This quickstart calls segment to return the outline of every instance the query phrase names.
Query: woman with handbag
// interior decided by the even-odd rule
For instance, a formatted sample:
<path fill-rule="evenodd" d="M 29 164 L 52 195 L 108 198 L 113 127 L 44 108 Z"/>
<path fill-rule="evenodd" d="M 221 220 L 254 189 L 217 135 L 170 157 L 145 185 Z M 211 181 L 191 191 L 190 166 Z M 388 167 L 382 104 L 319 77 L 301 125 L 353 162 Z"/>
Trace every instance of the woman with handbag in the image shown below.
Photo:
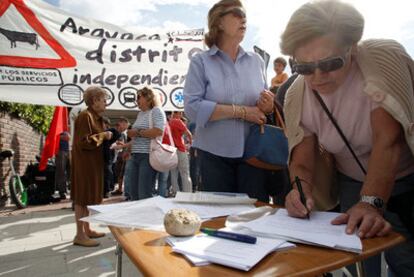
<path fill-rule="evenodd" d="M 247 165 L 243 160 L 245 141 L 252 123 L 263 124 L 267 121 L 265 114 L 273 112 L 273 94 L 266 90 L 266 80 L 263 61 L 257 54 L 245 51 L 240 45 L 246 31 L 246 13 L 240 0 L 223 0 L 216 3 L 210 10 L 208 14 L 208 21 L 209 31 L 205 37 L 205 42 L 210 49 L 192 57 L 184 88 L 185 112 L 189 119 L 196 124 L 196 135 L 193 146 L 197 148 L 200 160 L 201 190 L 208 191 L 244 192 L 267 203 L 269 199 L 264 187 L 264 170 Z"/>
<path fill-rule="evenodd" d="M 282 53 L 294 57 L 294 70 L 300 75 L 287 92 L 284 107 L 290 155 L 290 167 L 291 181 L 297 176 L 302 184 L 306 202 L 302 205 L 297 186 L 288 194 L 285 204 L 290 215 L 304 218 L 314 207 L 314 200 L 311 192 L 315 184 L 314 167 L 318 143 L 334 156 L 340 190 L 340 209 L 345 213 L 333 220 L 332 224 L 347 224 L 347 233 L 356 232 L 362 238 L 388 235 L 392 228 L 406 236 L 407 241 L 385 252 L 390 271 L 399 276 L 414 276 L 414 247 L 413 232 L 408 232 L 413 219 L 407 220 L 404 214 L 413 212 L 413 198 L 406 208 L 393 207 L 393 199 L 404 199 L 400 196 L 414 195 L 414 108 L 413 75 L 414 63 L 401 45 L 395 41 L 382 39 L 361 41 L 364 25 L 363 16 L 351 5 L 338 1 L 326 0 L 304 4 L 292 16 L 282 36 L 281 45 Z M 380 256 L 368 259 L 364 263 L 367 276 L 380 276 Z"/>
<path fill-rule="evenodd" d="M 131 129 L 127 130 L 128 137 L 132 138 L 130 149 L 131 156 L 126 164 L 124 180 L 128 189 L 130 200 L 138 200 L 152 197 L 155 185 L 157 171 L 150 165 L 149 157 L 151 140 L 162 135 L 166 122 L 165 112 L 161 109 L 158 97 L 150 88 L 145 87 L 137 91 L 137 103 L 140 110 L 134 123 Z"/>

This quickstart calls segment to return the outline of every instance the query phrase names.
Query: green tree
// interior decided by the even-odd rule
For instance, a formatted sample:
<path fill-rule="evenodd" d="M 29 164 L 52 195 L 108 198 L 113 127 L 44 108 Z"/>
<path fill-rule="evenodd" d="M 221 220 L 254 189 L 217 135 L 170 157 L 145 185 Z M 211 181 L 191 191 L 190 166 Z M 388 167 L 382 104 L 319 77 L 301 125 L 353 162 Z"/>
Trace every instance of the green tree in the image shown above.
<path fill-rule="evenodd" d="M 5 113 L 9 113 L 15 117 L 20 118 L 24 120 L 31 126 L 36 130 L 45 134 L 48 132 L 50 123 L 52 119 L 54 111 L 54 107 L 52 106 L 33 105 L 29 104 L 24 104 L 5 102 L 0 102 L 0 112 Z"/>

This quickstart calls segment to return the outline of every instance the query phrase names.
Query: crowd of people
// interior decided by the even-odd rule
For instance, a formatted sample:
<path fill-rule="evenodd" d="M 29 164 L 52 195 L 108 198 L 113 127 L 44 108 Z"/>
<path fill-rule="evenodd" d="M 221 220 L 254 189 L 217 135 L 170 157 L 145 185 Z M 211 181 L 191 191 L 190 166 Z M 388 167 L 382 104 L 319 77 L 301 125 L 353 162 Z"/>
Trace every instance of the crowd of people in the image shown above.
<path fill-rule="evenodd" d="M 80 217 L 87 215 L 86 205 L 98 204 L 107 193 L 114 188 L 114 178 L 119 185 L 114 194 L 123 193 L 128 200 L 138 200 L 152 197 L 158 188 L 159 195 L 166 197 L 179 190 L 190 192 L 196 189 L 206 191 L 242 192 L 261 201 L 284 204 L 290 216 L 303 218 L 316 208 L 343 212 L 332 224 L 347 224 L 346 233 L 356 233 L 362 238 L 385 236 L 393 229 L 406 236 L 406 242 L 386 251 L 384 255 L 393 276 L 410 276 L 414 274 L 413 208 L 414 190 L 414 109 L 413 77 L 414 63 L 405 50 L 398 42 L 384 39 L 361 40 L 364 27 L 364 18 L 351 4 L 333 0 L 323 0 L 304 4 L 293 13 L 281 37 L 281 52 L 289 57 L 289 66 L 294 74 L 290 77 L 284 72 L 288 62 L 282 57 L 275 58 L 273 64 L 276 75 L 268 85 L 263 59 L 257 54 L 247 51 L 240 45 L 244 38 L 247 26 L 246 12 L 240 0 L 221 0 L 210 9 L 207 17 L 208 31 L 204 37 L 208 50 L 195 55 L 191 60 L 184 88 L 184 111 L 175 111 L 168 115 L 164 112 L 154 91 L 147 86 L 137 91 L 136 100 L 140 110 L 134 123 L 128 129 L 128 120 L 121 119 L 115 128 L 105 127 L 102 115 L 105 109 L 103 91 L 96 87 L 88 88 L 84 96 L 88 109 L 80 114 L 76 120 L 72 154 L 71 195 L 74 202 L 78 231 L 73 243 L 86 246 L 96 245 L 94 238 L 102 235 L 91 230 L 88 224 L 79 221 Z M 289 146 L 288 171 L 274 172 L 253 166 L 244 161 L 243 156 L 246 139 L 253 124 L 265 125 L 276 107 L 282 107 Z M 170 145 L 172 139 L 178 150 L 178 167 L 168 172 L 157 172 L 149 162 L 150 140 L 163 136 L 163 142 Z M 368 276 L 380 276 L 380 257 L 372 257 L 364 263 Z M 297 185 L 293 180 L 300 180 L 306 201 L 303 205 Z M 328 162 L 333 174 L 329 174 L 318 165 Z M 116 168 L 116 179 L 112 175 L 112 168 Z M 104 176 L 111 180 L 104 183 Z M 325 201 L 331 205 L 319 205 Z"/>

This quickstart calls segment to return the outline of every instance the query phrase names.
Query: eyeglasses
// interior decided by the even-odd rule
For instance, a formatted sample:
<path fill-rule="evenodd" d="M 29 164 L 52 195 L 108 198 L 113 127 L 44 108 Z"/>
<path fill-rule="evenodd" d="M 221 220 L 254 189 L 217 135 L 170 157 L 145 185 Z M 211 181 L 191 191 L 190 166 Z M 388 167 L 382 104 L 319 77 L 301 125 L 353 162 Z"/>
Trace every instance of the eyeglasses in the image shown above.
<path fill-rule="evenodd" d="M 304 75 L 309 75 L 314 74 L 315 70 L 318 68 L 323 72 L 325 73 L 337 70 L 341 68 L 345 65 L 345 60 L 348 55 L 350 52 L 351 48 L 346 52 L 345 57 L 343 57 L 339 56 L 325 59 L 315 62 L 307 63 L 298 63 L 294 62 L 293 66 L 293 70 L 299 74 Z"/>
<path fill-rule="evenodd" d="M 220 17 L 222 17 L 226 15 L 231 13 L 232 14 L 237 17 L 242 18 L 246 18 L 246 14 L 244 10 L 240 7 L 233 7 L 229 9 L 224 11 L 220 14 Z"/>

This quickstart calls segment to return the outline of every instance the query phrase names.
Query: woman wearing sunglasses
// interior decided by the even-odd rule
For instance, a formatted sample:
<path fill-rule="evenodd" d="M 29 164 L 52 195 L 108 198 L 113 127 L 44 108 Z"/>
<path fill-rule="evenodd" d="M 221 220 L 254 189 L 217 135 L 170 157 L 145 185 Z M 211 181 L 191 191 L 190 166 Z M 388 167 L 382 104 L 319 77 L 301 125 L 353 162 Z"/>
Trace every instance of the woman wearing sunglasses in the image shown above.
<path fill-rule="evenodd" d="M 281 45 L 282 53 L 294 57 L 294 68 L 300 75 L 287 93 L 285 101 L 285 115 L 289 142 L 291 179 L 297 176 L 301 179 L 307 205 L 302 205 L 296 185 L 288 195 L 285 203 L 290 215 L 303 218 L 315 207 L 311 189 L 316 186 L 314 165 L 318 152 L 318 144 L 334 155 L 340 190 L 339 203 L 343 214 L 334 220 L 332 224 L 347 224 L 347 233 L 356 232 L 362 238 L 367 238 L 386 235 L 393 229 L 406 236 L 408 241 L 384 253 L 391 270 L 399 276 L 414 276 L 414 243 L 412 233 L 408 232 L 411 222 L 399 219 L 404 212 L 401 208 L 395 208 L 395 199 L 404 199 L 406 195 L 414 195 L 414 112 L 413 75 L 414 63 L 401 45 L 391 40 L 371 40 L 361 41 L 364 25 L 363 16 L 352 6 L 343 2 L 327 0 L 311 2 L 303 5 L 292 15 L 282 36 Z M 380 276 L 378 260 L 379 256 L 365 262 L 367 276 Z M 322 106 L 322 102 L 340 128 L 344 137 L 350 143 L 348 147 Z"/>
<path fill-rule="evenodd" d="M 201 190 L 209 191 L 244 192 L 267 203 L 269 199 L 264 187 L 264 172 L 245 163 L 242 159 L 245 141 L 252 123 L 263 124 L 266 120 L 265 114 L 271 112 L 273 107 L 273 96 L 271 92 L 266 90 L 266 83 L 263 60 L 256 54 L 244 50 L 240 45 L 245 35 L 246 29 L 246 15 L 241 0 L 222 0 L 215 4 L 208 13 L 208 23 L 209 31 L 205 37 L 205 42 L 210 49 L 195 56 L 191 61 L 184 89 L 185 112 L 191 121 L 196 123 L 194 146 L 199 149 L 201 181 Z"/>

